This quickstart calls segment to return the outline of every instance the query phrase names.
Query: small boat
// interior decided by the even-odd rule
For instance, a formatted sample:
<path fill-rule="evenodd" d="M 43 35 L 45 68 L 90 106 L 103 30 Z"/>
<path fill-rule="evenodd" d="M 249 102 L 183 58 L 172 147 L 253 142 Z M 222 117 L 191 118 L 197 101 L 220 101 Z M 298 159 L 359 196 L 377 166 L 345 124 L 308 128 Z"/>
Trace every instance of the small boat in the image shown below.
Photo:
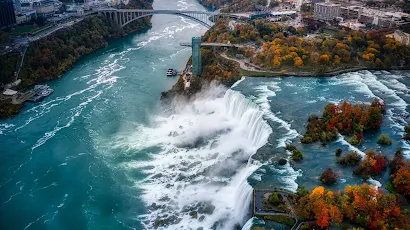
<path fill-rule="evenodd" d="M 33 90 L 34 94 L 35 93 L 30 99 L 29 97 L 29 101 L 34 102 L 39 102 L 54 92 L 55 91 L 48 86 L 46 85 L 36 85 Z"/>
<path fill-rule="evenodd" d="M 175 69 L 170 69 L 172 68 L 168 69 L 167 73 L 165 74 L 168 76 L 176 76 L 177 74 L 177 70 Z"/>

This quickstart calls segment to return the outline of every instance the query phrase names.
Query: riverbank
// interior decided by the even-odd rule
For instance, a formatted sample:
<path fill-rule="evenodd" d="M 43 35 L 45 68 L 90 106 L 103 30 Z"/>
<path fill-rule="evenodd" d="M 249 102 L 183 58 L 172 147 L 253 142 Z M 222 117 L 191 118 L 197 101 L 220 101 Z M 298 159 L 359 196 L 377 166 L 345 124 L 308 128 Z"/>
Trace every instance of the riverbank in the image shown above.
<path fill-rule="evenodd" d="M 110 41 L 151 27 L 151 25 L 149 17 L 141 19 L 129 24 L 123 28 L 118 27 L 115 23 L 102 16 L 90 16 L 68 28 L 60 29 L 45 37 L 31 43 L 28 48 L 24 60 L 19 77 L 22 80 L 17 89 L 20 91 L 25 91 L 31 86 L 42 82 L 60 78 L 64 72 L 71 68 L 79 59 L 97 50 L 107 46 Z M 19 113 L 20 109 L 24 106 L 15 106 L 7 98 L 1 102 L 4 108 L 0 112 L 0 119 L 11 117 Z M 127 8 L 152 8 L 151 1 L 132 0 L 128 3 Z M 14 69 L 14 64 L 9 62 L 10 67 L 3 67 L 8 74 L 8 77 L 1 77 L 4 84 L 12 81 L 13 77 L 11 69 Z"/>
<path fill-rule="evenodd" d="M 226 59 L 237 62 L 240 66 L 240 70 L 241 76 L 252 77 L 283 77 L 287 76 L 306 77 L 330 77 L 346 73 L 359 71 L 364 70 L 375 71 L 379 71 L 386 70 L 384 71 L 397 70 L 409 70 L 410 66 L 397 67 L 393 67 L 388 69 L 384 68 L 372 68 L 364 66 L 347 66 L 335 68 L 333 70 L 324 72 L 310 71 L 312 72 L 299 72 L 273 71 L 269 71 L 261 69 L 260 67 L 255 70 L 255 66 L 251 63 L 247 63 L 242 60 L 231 58 L 223 54 L 220 55 Z M 247 66 L 252 66 L 248 69 Z"/>

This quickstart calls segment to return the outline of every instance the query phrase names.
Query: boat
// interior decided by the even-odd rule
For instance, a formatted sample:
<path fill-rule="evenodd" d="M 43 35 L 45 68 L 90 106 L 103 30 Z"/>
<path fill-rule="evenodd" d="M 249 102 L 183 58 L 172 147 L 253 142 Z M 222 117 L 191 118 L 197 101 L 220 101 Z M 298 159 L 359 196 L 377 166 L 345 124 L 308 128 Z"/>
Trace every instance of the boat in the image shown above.
<path fill-rule="evenodd" d="M 55 91 L 48 86 L 46 85 L 36 85 L 33 90 L 34 94 L 35 93 L 30 99 L 29 97 L 29 101 L 34 102 L 39 102 L 54 92 Z"/>
<path fill-rule="evenodd" d="M 177 70 L 175 69 L 170 68 L 170 70 L 169 68 L 166 74 L 168 76 L 176 76 L 177 74 Z"/>

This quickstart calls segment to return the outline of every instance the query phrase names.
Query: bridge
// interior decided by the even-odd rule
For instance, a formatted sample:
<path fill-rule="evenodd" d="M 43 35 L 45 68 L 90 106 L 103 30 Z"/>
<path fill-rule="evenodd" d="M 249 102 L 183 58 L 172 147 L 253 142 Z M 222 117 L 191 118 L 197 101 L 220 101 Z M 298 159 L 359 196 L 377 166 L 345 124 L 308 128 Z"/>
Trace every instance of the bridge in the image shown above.
<path fill-rule="evenodd" d="M 105 8 L 100 8 L 96 10 L 99 14 L 101 14 L 117 23 L 121 28 L 132 22 L 139 19 L 147 16 L 151 16 L 155 14 L 162 14 L 175 15 L 187 18 L 199 23 L 204 26 L 211 28 L 216 17 L 217 16 L 227 15 L 225 14 L 221 14 L 218 12 L 196 11 L 167 10 L 158 10 L 136 9 L 127 9 Z"/>

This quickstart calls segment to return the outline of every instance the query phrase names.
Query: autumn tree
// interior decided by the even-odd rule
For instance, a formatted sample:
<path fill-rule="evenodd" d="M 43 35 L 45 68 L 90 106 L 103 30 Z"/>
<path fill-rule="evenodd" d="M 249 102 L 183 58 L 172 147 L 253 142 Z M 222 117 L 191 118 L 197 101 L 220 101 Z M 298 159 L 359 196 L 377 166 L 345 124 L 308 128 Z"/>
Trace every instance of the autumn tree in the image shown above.
<path fill-rule="evenodd" d="M 294 63 L 294 66 L 298 68 L 299 68 L 303 67 L 304 63 L 303 65 L 303 60 L 298 56 L 293 59 Z"/>

